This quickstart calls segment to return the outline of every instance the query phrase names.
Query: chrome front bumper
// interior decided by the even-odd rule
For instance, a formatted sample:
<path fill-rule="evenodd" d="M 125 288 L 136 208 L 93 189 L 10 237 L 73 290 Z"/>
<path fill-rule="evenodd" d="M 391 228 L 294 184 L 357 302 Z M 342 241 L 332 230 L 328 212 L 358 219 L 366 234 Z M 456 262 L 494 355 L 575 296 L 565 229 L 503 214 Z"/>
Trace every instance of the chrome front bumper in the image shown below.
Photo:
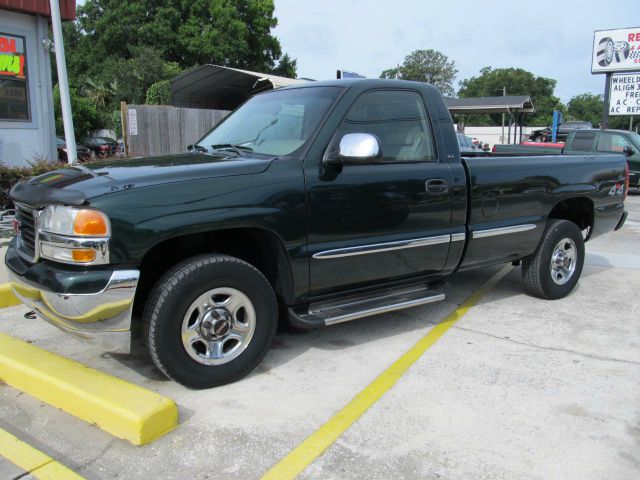
<path fill-rule="evenodd" d="M 105 288 L 99 292 L 84 294 L 61 294 L 49 291 L 24 279 L 9 268 L 7 268 L 12 289 L 16 296 L 33 310 L 38 316 L 62 330 L 111 352 L 129 353 L 131 345 L 131 318 L 135 293 L 140 273 L 138 270 L 114 270 Z"/>

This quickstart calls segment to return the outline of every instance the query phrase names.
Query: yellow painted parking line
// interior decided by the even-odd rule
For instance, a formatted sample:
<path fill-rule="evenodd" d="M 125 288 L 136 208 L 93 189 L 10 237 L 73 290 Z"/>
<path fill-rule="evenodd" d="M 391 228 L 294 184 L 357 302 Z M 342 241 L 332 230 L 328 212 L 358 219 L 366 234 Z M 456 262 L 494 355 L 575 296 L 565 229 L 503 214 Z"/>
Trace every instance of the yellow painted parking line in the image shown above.
<path fill-rule="evenodd" d="M 52 458 L 20 440 L 16 437 L 0 428 L 0 456 L 6 459 L 34 477 L 43 480 L 83 480 L 84 478 Z"/>
<path fill-rule="evenodd" d="M 355 422 L 389 390 L 424 353 L 433 345 L 513 268 L 509 265 L 499 271 L 474 293 L 467 298 L 460 306 L 432 329 L 408 351 L 397 360 L 393 364 L 357 395 L 341 410 L 268 471 L 261 479 L 266 480 L 286 480 L 295 478 L 330 446 Z"/>
<path fill-rule="evenodd" d="M 22 303 L 13 293 L 8 282 L 4 284 L 0 284 L 0 308 L 3 308 L 18 305 Z"/>
<path fill-rule="evenodd" d="M 4 334 L 0 334 L 0 379 L 13 387 L 41 400 L 85 421 L 95 425 L 117 437 L 125 439 L 136 445 L 143 445 L 151 442 L 173 429 L 178 423 L 178 413 L 176 404 L 170 399 L 151 391 L 44 350 Z"/>

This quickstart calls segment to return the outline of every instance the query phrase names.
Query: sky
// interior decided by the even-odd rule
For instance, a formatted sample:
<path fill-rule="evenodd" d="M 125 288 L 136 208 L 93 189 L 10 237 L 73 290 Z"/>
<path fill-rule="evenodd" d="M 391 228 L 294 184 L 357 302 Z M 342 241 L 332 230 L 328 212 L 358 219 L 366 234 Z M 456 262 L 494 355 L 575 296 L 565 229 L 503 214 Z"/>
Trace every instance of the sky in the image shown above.
<path fill-rule="evenodd" d="M 459 71 L 455 86 L 457 90 L 459 80 L 478 75 L 481 68 L 488 66 L 495 68 L 517 67 L 527 69 L 536 75 L 557 79 L 556 95 L 564 102 L 581 93 L 604 93 L 605 75 L 592 75 L 590 71 L 593 31 L 640 26 L 640 5 L 637 0 L 566 0 L 521 2 L 517 1 L 467 0 L 448 1 L 416 0 L 372 1 L 356 0 L 275 0 L 278 23 L 274 33 L 280 40 L 284 52 L 297 59 L 298 76 L 320 80 L 334 78 L 336 69 L 342 69 L 377 78 L 383 70 L 397 66 L 413 50 L 431 48 L 442 52 L 454 61 Z"/>

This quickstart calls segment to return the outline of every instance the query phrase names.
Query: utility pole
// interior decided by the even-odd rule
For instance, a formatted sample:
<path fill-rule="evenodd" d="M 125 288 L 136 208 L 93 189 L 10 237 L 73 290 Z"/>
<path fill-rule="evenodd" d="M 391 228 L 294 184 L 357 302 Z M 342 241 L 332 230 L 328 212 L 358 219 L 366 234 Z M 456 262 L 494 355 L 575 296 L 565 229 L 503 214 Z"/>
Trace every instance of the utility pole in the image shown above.
<path fill-rule="evenodd" d="M 612 73 L 607 71 L 605 78 L 606 77 L 605 91 L 604 96 L 604 105 L 601 125 L 601 129 L 608 129 L 610 101 L 610 92 Z"/>
<path fill-rule="evenodd" d="M 505 118 L 505 113 L 502 113 L 502 124 L 501 141 L 504 145 L 504 136 Z M 503 96 L 506 96 L 506 88 L 507 87 L 503 86 Z"/>
<path fill-rule="evenodd" d="M 54 40 L 56 63 L 58 75 L 58 84 L 60 92 L 61 106 L 63 120 L 65 140 L 67 151 L 67 159 L 69 164 L 75 163 L 77 159 L 76 142 L 73 126 L 73 121 L 65 56 L 59 2 L 58 0 L 50 0 L 51 17 Z"/>

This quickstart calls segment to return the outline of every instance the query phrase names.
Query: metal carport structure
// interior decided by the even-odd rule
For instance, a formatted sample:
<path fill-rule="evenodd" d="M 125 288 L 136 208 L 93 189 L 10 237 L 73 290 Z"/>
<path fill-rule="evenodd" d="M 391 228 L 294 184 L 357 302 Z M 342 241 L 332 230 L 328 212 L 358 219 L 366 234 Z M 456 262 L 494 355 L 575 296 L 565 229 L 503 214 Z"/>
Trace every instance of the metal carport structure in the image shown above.
<path fill-rule="evenodd" d="M 250 96 L 261 91 L 306 82 L 306 80 L 294 79 L 273 75 L 227 67 L 208 64 L 182 74 L 171 80 L 171 105 L 178 107 L 198 108 L 222 110 L 233 110 L 241 104 Z"/>
<path fill-rule="evenodd" d="M 505 114 L 514 115 L 515 123 L 514 140 L 518 137 L 517 133 L 519 124 L 521 134 L 523 124 L 524 114 L 529 113 L 534 113 L 535 109 L 530 96 L 522 95 L 520 96 L 505 96 L 483 97 L 455 98 L 445 98 L 445 102 L 451 114 Z M 508 138 L 510 143 L 511 133 L 511 122 L 509 122 L 509 127 Z"/>

